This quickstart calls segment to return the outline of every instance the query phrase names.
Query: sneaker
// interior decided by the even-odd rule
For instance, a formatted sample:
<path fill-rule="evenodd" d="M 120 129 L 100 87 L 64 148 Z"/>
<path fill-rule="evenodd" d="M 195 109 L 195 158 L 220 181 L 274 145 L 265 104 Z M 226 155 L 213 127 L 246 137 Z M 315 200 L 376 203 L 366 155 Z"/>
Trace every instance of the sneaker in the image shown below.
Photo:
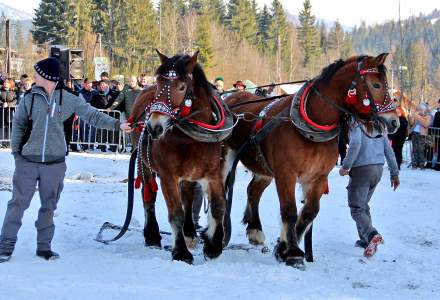
<path fill-rule="evenodd" d="M 37 250 L 36 253 L 37 256 L 42 258 L 46 260 L 54 260 L 59 258 L 60 257 L 59 254 L 50 250 Z"/>
<path fill-rule="evenodd" d="M 12 252 L 1 252 L 0 255 L 0 263 L 6 262 L 9 261 L 12 255 Z"/>
<path fill-rule="evenodd" d="M 377 234 L 373 236 L 368 245 L 365 249 L 364 254 L 365 257 L 371 257 L 376 253 L 378 245 L 384 243 L 383 237 L 379 234 Z"/>
<path fill-rule="evenodd" d="M 355 243 L 354 247 L 355 245 L 355 247 L 364 248 L 364 249 L 368 246 L 368 242 L 367 242 L 363 240 L 357 240 Z"/>

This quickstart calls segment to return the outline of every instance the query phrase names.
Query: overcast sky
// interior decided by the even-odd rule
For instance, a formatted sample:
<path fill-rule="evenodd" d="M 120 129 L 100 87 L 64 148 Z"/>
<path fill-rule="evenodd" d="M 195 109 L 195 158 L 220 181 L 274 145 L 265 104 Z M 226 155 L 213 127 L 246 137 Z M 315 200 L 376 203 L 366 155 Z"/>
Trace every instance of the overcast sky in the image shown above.
<path fill-rule="evenodd" d="M 312 8 L 312 13 L 317 17 L 330 21 L 338 19 L 342 24 L 350 26 L 357 25 L 363 20 L 368 24 L 381 23 L 387 20 L 393 19 L 397 19 L 398 15 L 398 0 L 311 0 Z M 428 13 L 436 8 L 440 9 L 440 0 L 401 0 L 401 13 L 403 18 L 421 13 Z M 0 2 L 32 14 L 33 10 L 38 7 L 40 0 L 0 0 Z M 293 14 L 297 16 L 302 6 L 303 0 L 281 0 L 285 8 Z M 260 6 L 264 4 L 270 4 L 273 0 L 257 0 Z"/>

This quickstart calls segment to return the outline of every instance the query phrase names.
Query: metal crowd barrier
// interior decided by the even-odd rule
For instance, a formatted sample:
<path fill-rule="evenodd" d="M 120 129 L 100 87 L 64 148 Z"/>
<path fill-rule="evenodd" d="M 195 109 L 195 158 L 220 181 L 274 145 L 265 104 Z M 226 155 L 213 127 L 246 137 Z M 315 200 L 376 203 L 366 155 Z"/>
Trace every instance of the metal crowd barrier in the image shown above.
<path fill-rule="evenodd" d="M 12 122 L 15 111 L 15 107 L 1 107 L 0 110 L 0 147 L 10 147 L 11 134 L 12 130 Z"/>
<path fill-rule="evenodd" d="M 108 151 L 116 151 L 119 153 L 132 151 L 128 142 L 129 138 L 123 131 L 115 131 L 103 129 L 98 129 L 84 122 L 78 117 L 76 117 L 73 122 L 72 131 L 70 142 L 71 149 L 75 147 L 79 150 L 82 149 L 87 150 L 100 149 Z M 0 110 L 0 147 L 10 147 L 12 127 L 12 122 L 15 111 L 15 107 L 2 108 Z M 98 110 L 104 113 L 118 119 L 122 122 L 125 120 L 125 114 L 117 111 Z"/>
<path fill-rule="evenodd" d="M 437 167 L 440 167 L 440 128 L 430 127 L 428 131 L 428 135 L 424 137 L 425 151 L 424 153 L 427 164 L 433 168 L 437 165 Z M 411 166 L 413 159 L 413 153 L 412 144 L 410 140 L 405 142 L 403 150 L 403 154 L 404 162 Z"/>
<path fill-rule="evenodd" d="M 73 122 L 72 131 L 72 136 L 70 142 L 71 148 L 75 150 L 93 150 L 100 149 L 104 151 L 110 151 L 120 153 L 131 150 L 127 148 L 127 138 L 126 134 L 118 130 L 116 131 L 104 129 L 99 129 L 88 124 L 76 116 Z M 115 110 L 110 111 L 99 109 L 102 112 L 123 122 L 125 119 L 125 114 Z"/>

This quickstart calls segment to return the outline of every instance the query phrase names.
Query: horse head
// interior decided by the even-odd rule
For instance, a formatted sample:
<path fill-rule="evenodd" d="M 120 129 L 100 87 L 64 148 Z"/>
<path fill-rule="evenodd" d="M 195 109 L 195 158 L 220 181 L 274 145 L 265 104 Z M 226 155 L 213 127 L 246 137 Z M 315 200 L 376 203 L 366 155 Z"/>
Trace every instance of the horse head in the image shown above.
<path fill-rule="evenodd" d="M 344 101 L 344 106 L 350 111 L 363 123 L 369 134 L 376 135 L 396 132 L 400 125 L 395 103 L 390 96 L 387 80 L 385 63 L 388 53 L 382 53 L 376 57 L 368 56 L 361 56 L 352 58 L 347 61 L 346 68 L 341 68 L 340 72 L 348 71 L 352 72 L 352 80 L 349 87 L 345 86 L 347 93 L 346 97 Z"/>
<path fill-rule="evenodd" d="M 200 72 L 201 68 L 197 62 L 198 51 L 191 56 L 187 55 L 179 55 L 169 58 L 163 54 L 156 50 L 160 58 L 161 64 L 156 72 L 156 89 L 154 98 L 149 108 L 149 115 L 147 123 L 147 129 L 153 139 L 157 139 L 164 135 L 176 119 L 187 116 L 191 111 L 194 106 L 193 102 L 198 91 L 193 74 L 193 72 Z"/>

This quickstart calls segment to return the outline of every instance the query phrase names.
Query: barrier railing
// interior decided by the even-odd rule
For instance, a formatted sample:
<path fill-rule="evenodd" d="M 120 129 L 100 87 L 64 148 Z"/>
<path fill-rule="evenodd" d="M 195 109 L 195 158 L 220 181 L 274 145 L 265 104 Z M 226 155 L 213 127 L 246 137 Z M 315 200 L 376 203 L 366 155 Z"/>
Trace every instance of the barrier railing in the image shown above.
<path fill-rule="evenodd" d="M 422 136 L 423 140 L 424 148 L 424 157 L 427 165 L 434 168 L 435 166 L 440 167 L 440 128 L 430 127 L 428 131 L 428 135 Z M 403 150 L 403 155 L 405 163 L 411 166 L 414 159 L 413 144 L 411 140 L 405 142 Z"/>
<path fill-rule="evenodd" d="M 1 107 L 0 110 L 0 146 L 3 147 L 10 147 L 11 134 L 12 130 L 12 124 L 13 116 L 15 112 L 15 107 Z"/>
<path fill-rule="evenodd" d="M 128 140 L 129 140 L 128 136 L 122 132 L 96 128 L 86 123 L 78 117 L 75 117 L 72 128 L 70 143 L 71 149 L 77 148 L 77 150 L 82 149 L 86 150 L 87 149 L 91 150 L 96 149 L 115 151 L 119 152 L 130 151 Z M 0 147 L 10 147 L 12 127 L 12 122 L 15 111 L 15 107 L 9 107 L 5 108 L 0 108 Z M 117 111 L 98 110 L 104 113 L 118 119 L 122 122 L 125 120 L 125 114 Z"/>
<path fill-rule="evenodd" d="M 75 117 L 72 128 L 72 137 L 70 143 L 71 148 L 78 150 L 82 149 L 87 150 L 101 149 L 101 150 L 121 153 L 127 151 L 126 136 L 124 132 L 96 128 L 91 125 L 86 123 L 78 117 Z M 125 120 L 125 115 L 119 111 L 114 110 L 110 111 L 100 109 L 99 111 L 119 120 L 122 122 Z"/>

